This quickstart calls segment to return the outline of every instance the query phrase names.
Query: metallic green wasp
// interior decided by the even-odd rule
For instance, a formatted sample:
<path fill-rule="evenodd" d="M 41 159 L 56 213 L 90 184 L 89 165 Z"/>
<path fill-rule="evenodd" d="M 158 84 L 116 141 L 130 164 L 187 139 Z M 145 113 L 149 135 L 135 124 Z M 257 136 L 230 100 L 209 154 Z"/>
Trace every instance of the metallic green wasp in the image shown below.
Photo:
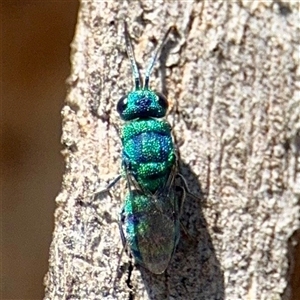
<path fill-rule="evenodd" d="M 186 194 L 191 195 L 182 176 L 178 173 L 177 162 L 170 124 L 164 118 L 168 108 L 168 102 L 165 96 L 149 88 L 149 78 L 158 55 L 173 27 L 170 27 L 150 62 L 145 75 L 144 85 L 142 87 L 139 71 L 134 56 L 133 50 L 126 23 L 125 24 L 125 38 L 127 51 L 131 64 L 135 85 L 134 90 L 125 95 L 118 101 L 117 110 L 120 116 L 125 122 L 120 133 L 122 144 L 122 175 L 118 176 L 106 189 L 107 190 L 117 183 L 123 175 L 127 184 L 127 191 L 121 211 L 119 224 L 122 241 L 124 246 L 130 249 L 136 263 L 157 274 L 163 273 L 166 269 L 177 246 L 180 234 L 180 218 L 182 205 Z M 177 177 L 183 182 L 182 186 L 175 184 Z"/>

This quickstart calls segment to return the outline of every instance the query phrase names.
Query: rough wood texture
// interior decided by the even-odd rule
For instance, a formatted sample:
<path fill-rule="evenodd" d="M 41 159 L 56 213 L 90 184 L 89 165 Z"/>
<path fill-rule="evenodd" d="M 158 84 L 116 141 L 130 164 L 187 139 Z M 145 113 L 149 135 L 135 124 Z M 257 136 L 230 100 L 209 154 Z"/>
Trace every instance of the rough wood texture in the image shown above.
<path fill-rule="evenodd" d="M 62 111 L 63 123 L 62 142 L 65 146 L 64 155 L 66 168 L 61 192 L 56 199 L 55 228 L 50 250 L 49 271 L 45 277 L 46 293 L 45 299 L 257 299 L 287 299 L 290 295 L 289 280 L 293 262 L 291 257 L 294 232 L 299 228 L 300 164 L 300 126 L 299 83 L 295 79 L 299 72 L 299 4 L 294 1 L 289 3 L 253 1 L 231 1 L 219 3 L 205 2 L 196 3 L 175 1 L 155 3 L 140 0 L 121 4 L 117 1 L 82 2 L 72 49 L 72 67 L 66 104 Z M 93 193 L 118 174 L 120 163 L 120 143 L 116 128 L 120 122 L 114 106 L 119 98 L 132 88 L 132 79 L 123 36 L 123 18 L 128 22 L 138 62 L 144 68 L 155 47 L 170 25 L 175 24 L 179 33 L 171 36 L 152 76 L 151 86 L 168 94 L 171 110 L 167 118 L 173 125 L 181 156 L 181 169 L 192 191 L 199 196 L 201 191 L 206 195 L 202 201 L 187 199 L 184 206 L 182 221 L 189 235 L 183 233 L 177 250 L 166 274 L 157 276 L 137 267 L 128 271 L 128 256 L 124 253 L 119 263 L 122 248 L 116 219 L 120 209 L 119 185 L 111 191 L 111 195 L 95 199 Z M 131 290 L 126 282 L 130 273 Z M 117 272 L 118 264 L 124 272 Z"/>

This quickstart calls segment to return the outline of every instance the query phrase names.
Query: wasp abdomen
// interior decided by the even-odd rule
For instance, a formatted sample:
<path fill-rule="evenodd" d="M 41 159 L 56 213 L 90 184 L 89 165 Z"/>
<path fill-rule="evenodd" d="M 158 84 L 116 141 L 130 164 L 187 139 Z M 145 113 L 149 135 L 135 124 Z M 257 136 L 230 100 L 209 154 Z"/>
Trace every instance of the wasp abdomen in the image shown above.
<path fill-rule="evenodd" d="M 145 267 L 152 272 L 156 274 L 160 274 L 164 272 L 170 261 L 175 248 L 178 242 L 179 236 L 179 219 L 174 217 L 174 211 L 177 211 L 177 206 L 173 206 L 178 202 L 175 195 L 171 190 L 169 197 L 165 196 L 154 199 L 152 199 L 136 191 L 133 191 L 126 197 L 123 209 L 123 224 L 127 242 L 135 258 L 136 262 Z"/>

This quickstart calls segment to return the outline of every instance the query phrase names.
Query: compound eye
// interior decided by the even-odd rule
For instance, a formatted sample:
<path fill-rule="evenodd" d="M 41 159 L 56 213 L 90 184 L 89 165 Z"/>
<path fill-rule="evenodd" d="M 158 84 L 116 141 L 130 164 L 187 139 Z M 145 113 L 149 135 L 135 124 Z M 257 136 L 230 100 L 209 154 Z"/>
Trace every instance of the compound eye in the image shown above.
<path fill-rule="evenodd" d="M 120 99 L 117 104 L 117 111 L 121 116 L 127 107 L 127 95 L 126 95 L 121 98 Z"/>
<path fill-rule="evenodd" d="M 168 103 L 167 99 L 163 94 L 156 92 L 156 93 L 158 97 L 158 103 L 161 107 L 162 109 L 167 110 L 168 108 Z"/>

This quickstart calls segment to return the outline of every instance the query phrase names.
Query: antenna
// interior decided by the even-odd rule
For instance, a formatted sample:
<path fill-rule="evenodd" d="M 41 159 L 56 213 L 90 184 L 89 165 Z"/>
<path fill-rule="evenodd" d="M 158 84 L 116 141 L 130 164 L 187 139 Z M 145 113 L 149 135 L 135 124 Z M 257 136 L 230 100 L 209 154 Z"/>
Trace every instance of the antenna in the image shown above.
<path fill-rule="evenodd" d="M 147 89 L 149 88 L 149 79 L 155 63 L 157 59 L 158 55 L 161 51 L 171 31 L 175 29 L 175 27 L 174 25 L 170 27 L 164 36 L 161 43 L 160 44 L 157 48 L 157 49 L 154 54 L 150 61 L 145 73 L 145 81 L 144 88 Z"/>
<path fill-rule="evenodd" d="M 136 60 L 134 56 L 133 48 L 132 44 L 128 30 L 128 27 L 126 21 L 124 21 L 124 31 L 126 47 L 127 54 L 130 60 L 134 79 L 135 87 L 136 90 L 140 89 L 141 83 L 139 70 L 137 66 Z"/>

